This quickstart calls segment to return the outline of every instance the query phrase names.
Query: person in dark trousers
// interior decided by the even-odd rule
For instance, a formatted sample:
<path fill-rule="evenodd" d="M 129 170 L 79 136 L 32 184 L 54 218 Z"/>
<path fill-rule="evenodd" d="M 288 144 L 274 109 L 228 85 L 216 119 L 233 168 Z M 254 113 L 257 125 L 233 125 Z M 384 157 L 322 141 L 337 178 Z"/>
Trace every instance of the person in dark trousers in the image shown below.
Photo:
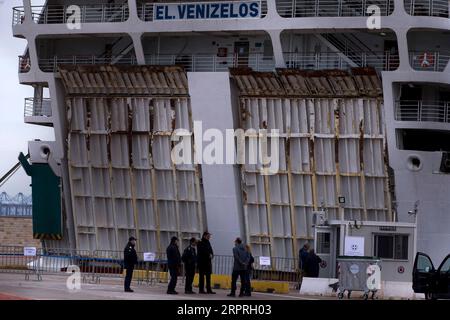
<path fill-rule="evenodd" d="M 236 284 L 239 276 L 241 283 L 241 290 L 240 297 L 244 296 L 244 291 L 247 287 L 246 278 L 246 274 L 250 259 L 250 254 L 246 251 L 241 239 L 237 237 L 235 241 L 235 246 L 233 249 L 233 253 L 234 261 L 231 284 L 231 292 L 227 295 L 230 297 L 235 297 L 235 294 L 237 286 Z"/>
<path fill-rule="evenodd" d="M 199 293 L 204 294 L 208 293 L 209 294 L 215 294 L 211 288 L 212 261 L 214 255 L 212 247 L 210 243 L 211 234 L 205 231 L 201 240 L 197 246 L 198 248 L 198 258 L 199 280 Z M 205 277 L 206 279 L 206 291 L 205 293 Z"/>
<path fill-rule="evenodd" d="M 195 293 L 192 288 L 192 284 L 194 279 L 197 260 L 197 256 L 196 247 L 197 240 L 191 237 L 189 246 L 185 248 L 182 256 L 182 260 L 184 264 L 185 274 L 185 294 L 193 294 Z"/>
<path fill-rule="evenodd" d="M 300 290 L 303 278 L 305 275 L 305 268 L 306 262 L 309 252 L 310 246 L 308 242 L 307 241 L 299 251 L 299 279 L 298 290 Z"/>
<path fill-rule="evenodd" d="M 134 237 L 130 237 L 128 242 L 124 250 L 124 268 L 126 269 L 126 273 L 124 285 L 124 291 L 127 292 L 135 292 L 130 288 L 133 275 L 134 267 L 137 263 L 138 261 L 137 254 L 135 249 L 136 241 L 137 239 Z"/>
<path fill-rule="evenodd" d="M 316 278 L 319 276 L 320 264 L 322 261 L 320 257 L 316 255 L 313 249 L 311 249 L 306 260 L 305 269 L 305 273 L 306 277 Z"/>
<path fill-rule="evenodd" d="M 178 237 L 172 237 L 170 244 L 167 248 L 166 252 L 167 254 L 167 259 L 168 267 L 170 275 L 170 280 L 168 286 L 167 294 L 179 294 L 175 290 L 180 267 L 181 267 L 181 257 L 180 252 L 178 246 Z"/>
<path fill-rule="evenodd" d="M 245 283 L 246 285 L 243 291 L 241 286 L 241 295 L 250 296 L 251 296 L 251 288 L 252 290 L 251 284 L 251 280 L 253 269 L 253 265 L 255 260 L 252 254 L 250 245 L 246 244 L 245 247 L 246 251 L 249 255 L 249 261 L 247 266 L 247 270 L 245 272 Z"/>

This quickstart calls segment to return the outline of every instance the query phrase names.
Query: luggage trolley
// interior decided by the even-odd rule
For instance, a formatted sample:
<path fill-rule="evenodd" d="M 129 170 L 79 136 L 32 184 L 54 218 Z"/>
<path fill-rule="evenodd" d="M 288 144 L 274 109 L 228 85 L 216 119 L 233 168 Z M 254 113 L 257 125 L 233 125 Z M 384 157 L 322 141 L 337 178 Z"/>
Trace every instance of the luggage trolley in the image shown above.
<path fill-rule="evenodd" d="M 341 256 L 337 258 L 339 274 L 339 289 L 338 298 L 343 299 L 345 291 L 347 291 L 347 297 L 350 299 L 352 291 L 363 291 L 364 293 L 363 297 L 366 301 L 369 297 L 369 293 L 373 293 L 371 299 L 374 299 L 377 290 L 369 289 L 367 285 L 367 280 L 369 276 L 366 271 L 370 265 L 376 265 L 380 266 L 380 260 L 372 257 L 363 257 Z"/>

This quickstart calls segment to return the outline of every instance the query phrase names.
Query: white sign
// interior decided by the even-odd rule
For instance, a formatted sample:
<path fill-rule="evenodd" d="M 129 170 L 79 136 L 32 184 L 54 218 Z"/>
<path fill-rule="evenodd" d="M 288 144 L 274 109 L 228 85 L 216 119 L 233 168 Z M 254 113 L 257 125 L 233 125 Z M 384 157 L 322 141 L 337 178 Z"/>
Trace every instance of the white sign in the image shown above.
<path fill-rule="evenodd" d="M 156 254 L 152 252 L 147 252 L 143 254 L 144 261 L 147 262 L 151 262 L 155 261 L 156 257 Z"/>
<path fill-rule="evenodd" d="M 24 247 L 24 256 L 36 256 L 37 249 L 35 248 L 37 247 Z"/>
<path fill-rule="evenodd" d="M 344 255 L 347 256 L 364 256 L 364 237 L 360 237 L 346 236 L 345 238 L 345 242 Z"/>
<path fill-rule="evenodd" d="M 260 258 L 259 256 L 259 262 L 260 266 L 269 266 L 271 265 L 271 261 L 270 257 L 261 256 Z"/>
<path fill-rule="evenodd" d="M 162 3 L 154 4 L 153 9 L 153 21 L 170 20 L 195 20 L 230 19 L 253 19 L 261 17 L 261 1 L 232 1 L 228 2 L 207 2 L 185 3 Z"/>

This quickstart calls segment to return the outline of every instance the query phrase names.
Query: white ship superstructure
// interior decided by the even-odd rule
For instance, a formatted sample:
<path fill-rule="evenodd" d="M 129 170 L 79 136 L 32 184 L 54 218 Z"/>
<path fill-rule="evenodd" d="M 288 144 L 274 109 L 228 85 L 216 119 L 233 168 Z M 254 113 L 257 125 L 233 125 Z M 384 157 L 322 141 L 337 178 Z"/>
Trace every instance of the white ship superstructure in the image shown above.
<path fill-rule="evenodd" d="M 173 234 L 184 241 L 209 229 L 217 254 L 229 254 L 235 236 L 241 236 L 252 246 L 256 256 L 294 258 L 305 241 L 313 241 L 316 251 L 329 263 L 322 266 L 321 276 L 335 276 L 336 255 L 344 255 L 346 236 L 363 236 L 365 255 L 382 257 L 387 268 L 384 277 L 410 280 L 411 263 L 417 250 L 428 252 L 435 261 L 448 254 L 450 239 L 450 201 L 448 195 L 450 180 L 450 76 L 448 62 L 450 58 L 449 2 L 440 0 L 359 0 L 167 1 L 49 1 L 43 6 L 33 6 L 30 0 L 24 0 L 23 7 L 13 8 L 13 34 L 28 41 L 26 52 L 19 59 L 19 78 L 21 83 L 35 87 L 35 96 L 25 100 L 25 123 L 54 127 L 56 141 L 34 141 L 29 143 L 31 165 L 48 165 L 60 180 L 61 211 L 52 213 L 61 219 L 61 232 L 36 232 L 48 246 L 77 248 L 84 250 L 121 250 L 129 235 L 137 235 L 139 251 L 162 252 Z M 201 121 L 204 129 L 279 129 L 279 171 L 271 175 L 261 175 L 258 165 L 195 164 L 175 166 L 171 159 L 171 136 L 174 130 L 184 128 L 193 136 L 195 121 Z M 195 140 L 191 152 L 202 152 Z"/>

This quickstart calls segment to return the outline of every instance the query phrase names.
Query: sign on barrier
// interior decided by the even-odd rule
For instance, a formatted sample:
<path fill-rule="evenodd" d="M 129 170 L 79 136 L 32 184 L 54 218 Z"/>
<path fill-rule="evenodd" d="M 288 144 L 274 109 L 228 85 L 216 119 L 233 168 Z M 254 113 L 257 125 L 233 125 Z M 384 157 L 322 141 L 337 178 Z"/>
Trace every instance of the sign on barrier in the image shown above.
<path fill-rule="evenodd" d="M 24 256 L 34 256 L 32 257 L 36 256 L 37 249 L 35 248 L 37 247 L 24 247 Z"/>
<path fill-rule="evenodd" d="M 261 256 L 260 258 L 259 256 L 259 264 L 262 266 L 269 266 L 271 265 L 271 261 L 270 257 Z"/>
<path fill-rule="evenodd" d="M 143 253 L 143 258 L 145 262 L 154 262 L 156 259 L 156 254 L 152 252 L 145 252 L 147 253 Z"/>

